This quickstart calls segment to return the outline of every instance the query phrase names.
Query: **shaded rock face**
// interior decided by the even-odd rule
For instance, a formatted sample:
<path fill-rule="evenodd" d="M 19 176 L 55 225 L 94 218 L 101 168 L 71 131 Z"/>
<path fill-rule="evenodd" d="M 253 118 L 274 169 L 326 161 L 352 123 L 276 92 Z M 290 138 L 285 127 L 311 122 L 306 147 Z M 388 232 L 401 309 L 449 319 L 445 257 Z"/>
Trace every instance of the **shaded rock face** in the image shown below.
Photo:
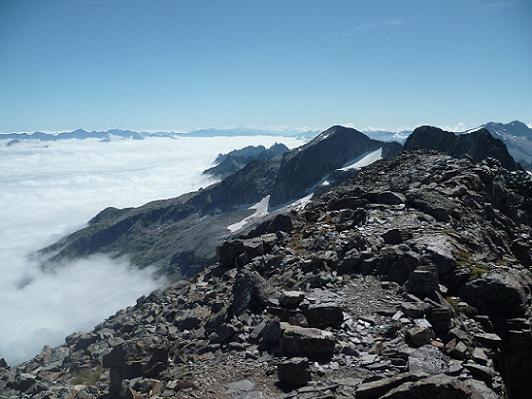
<path fill-rule="evenodd" d="M 511 170 L 515 170 L 520 169 L 518 165 L 510 155 L 504 143 L 500 140 L 492 136 L 487 129 L 481 129 L 472 133 L 462 134 L 457 134 L 434 127 L 430 126 L 422 126 L 415 129 L 413 133 L 409 136 L 404 145 L 405 150 L 425 149 L 430 150 L 436 150 L 458 158 L 469 155 L 476 163 L 488 158 L 493 158 L 499 160 L 504 168 Z"/>
<path fill-rule="evenodd" d="M 512 244 L 518 239 L 521 247 L 531 248 L 532 182 L 525 172 L 511 172 L 488 160 L 479 164 L 430 152 L 412 152 L 368 166 L 347 182 L 320 196 L 292 215 L 297 228 L 255 233 L 255 237 L 232 239 L 218 248 L 218 259 L 189 280 L 176 283 L 138 299 L 135 305 L 116 313 L 89 332 L 72 334 L 57 348 L 46 347 L 35 358 L 14 368 L 0 362 L 0 395 L 10 398 L 185 398 L 313 398 L 440 398 L 529 399 L 532 395 L 530 382 L 532 349 L 530 284 L 532 273 Z M 446 210 L 444 219 L 434 209 Z M 424 200 L 411 201 L 411 193 Z"/>

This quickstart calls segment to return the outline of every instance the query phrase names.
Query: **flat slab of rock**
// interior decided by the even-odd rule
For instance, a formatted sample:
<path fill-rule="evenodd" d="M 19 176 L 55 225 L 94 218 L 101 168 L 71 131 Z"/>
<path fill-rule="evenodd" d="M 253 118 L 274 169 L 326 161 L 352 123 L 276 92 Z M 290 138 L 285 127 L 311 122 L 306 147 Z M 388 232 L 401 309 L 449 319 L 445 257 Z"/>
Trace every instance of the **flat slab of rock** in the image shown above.
<path fill-rule="evenodd" d="M 407 382 L 392 390 L 382 397 L 382 399 L 463 399 L 470 399 L 471 390 L 463 383 L 455 378 L 443 375 L 436 375 L 428 378 L 413 382 Z"/>
<path fill-rule="evenodd" d="M 294 309 L 298 307 L 300 303 L 305 299 L 305 293 L 301 291 L 283 291 L 280 296 L 279 301 L 280 306 L 287 308 Z"/>
<path fill-rule="evenodd" d="M 290 357 L 306 357 L 310 359 L 319 359 L 330 358 L 334 353 L 334 348 L 337 340 L 331 332 L 326 331 L 315 328 L 306 328 L 292 325 L 282 321 L 280 324 L 282 334 L 280 342 L 280 348 L 282 355 Z"/>
<path fill-rule="evenodd" d="M 376 381 L 366 382 L 359 385 L 356 390 L 356 399 L 375 399 L 379 398 L 387 392 L 394 388 L 399 386 L 404 383 L 419 380 L 422 376 L 421 374 L 409 373 L 405 373 L 392 377 L 388 378 L 384 378 Z"/>
<path fill-rule="evenodd" d="M 333 303 L 325 303 L 308 306 L 308 308 L 304 310 L 304 314 L 308 321 L 308 325 L 312 327 L 322 328 L 331 327 L 339 327 L 343 323 L 344 319 L 343 312 L 342 308 L 338 305 Z"/>

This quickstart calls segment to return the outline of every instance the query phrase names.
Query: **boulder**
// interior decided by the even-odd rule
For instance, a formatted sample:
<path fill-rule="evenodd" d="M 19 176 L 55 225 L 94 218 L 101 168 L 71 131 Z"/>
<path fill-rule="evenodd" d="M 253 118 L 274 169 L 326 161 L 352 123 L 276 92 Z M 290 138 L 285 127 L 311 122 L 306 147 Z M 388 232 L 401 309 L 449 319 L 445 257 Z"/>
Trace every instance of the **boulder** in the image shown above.
<path fill-rule="evenodd" d="M 352 209 L 363 208 L 369 202 L 363 198 L 350 196 L 349 197 L 345 197 L 335 200 L 331 201 L 328 205 L 327 209 L 330 211 L 345 209 Z"/>
<path fill-rule="evenodd" d="M 433 339 L 434 335 L 433 330 L 425 326 L 419 326 L 419 325 L 411 328 L 406 331 L 405 337 L 407 341 L 411 346 L 418 347 L 422 346 L 428 343 Z"/>
<path fill-rule="evenodd" d="M 280 296 L 279 301 L 280 306 L 291 309 L 297 308 L 302 301 L 303 301 L 305 297 L 305 293 L 301 291 L 283 291 Z"/>
<path fill-rule="evenodd" d="M 407 206 L 417 209 L 434 217 L 437 221 L 446 222 L 450 220 L 451 215 L 456 215 L 455 208 L 458 208 L 457 204 L 446 196 L 432 190 L 424 189 L 414 189 L 407 192 L 406 196 L 407 200 Z"/>
<path fill-rule="evenodd" d="M 439 282 L 437 273 L 435 269 L 419 267 L 411 273 L 404 285 L 406 291 L 418 297 L 423 298 L 427 297 L 432 299 L 437 298 L 437 293 L 439 290 Z"/>
<path fill-rule="evenodd" d="M 462 342 L 458 340 L 455 338 L 453 338 L 445 345 L 444 350 L 448 355 L 456 359 L 462 360 L 466 359 L 466 358 L 468 354 L 468 349 L 466 345 Z"/>
<path fill-rule="evenodd" d="M 259 347 L 264 350 L 271 351 L 276 350 L 279 345 L 283 332 L 280 321 L 275 320 L 269 320 L 263 324 L 259 324 L 253 332 L 254 336 L 256 336 L 260 343 Z"/>
<path fill-rule="evenodd" d="M 291 325 L 282 321 L 280 324 L 282 334 L 280 342 L 280 351 L 283 356 L 294 357 L 306 357 L 313 360 L 316 359 L 318 360 L 332 358 L 336 342 L 334 335 L 330 332 L 314 328 L 307 328 Z"/>
<path fill-rule="evenodd" d="M 496 270 L 488 273 L 481 278 L 475 279 L 469 282 L 460 290 L 459 295 L 468 303 L 476 308 L 482 313 L 494 317 L 510 318 L 513 317 L 521 317 L 524 315 L 531 297 L 530 288 L 531 272 L 524 270 L 521 272 L 514 270 Z"/>
<path fill-rule="evenodd" d="M 123 380 L 121 384 L 119 396 L 120 399 L 136 399 L 141 398 L 145 396 L 150 397 L 158 394 L 162 392 L 163 383 L 156 379 L 152 379 L 139 377 L 129 380 Z"/>
<path fill-rule="evenodd" d="M 269 288 L 265 279 L 260 276 L 256 271 L 240 270 L 236 277 L 232 289 L 233 298 L 232 303 L 232 310 L 234 315 L 238 316 L 248 309 L 256 313 L 260 312 L 265 308 L 269 292 Z"/>
<path fill-rule="evenodd" d="M 445 355 L 437 348 L 431 345 L 425 345 L 418 348 L 408 350 L 408 369 L 410 372 L 421 373 L 428 375 L 433 375 L 442 374 L 448 371 L 449 357 Z"/>
<path fill-rule="evenodd" d="M 471 374 L 474 379 L 480 380 L 490 385 L 492 381 L 495 374 L 494 370 L 492 368 L 474 363 L 470 362 L 462 364 Z"/>
<path fill-rule="evenodd" d="M 406 200 L 405 196 L 402 194 L 390 191 L 382 191 L 380 192 L 372 192 L 365 194 L 365 198 L 369 200 L 370 202 L 379 204 L 394 205 L 405 204 Z"/>
<path fill-rule="evenodd" d="M 277 367 L 277 373 L 280 383 L 285 386 L 296 387 L 300 387 L 306 385 L 311 380 L 311 376 L 308 359 L 304 357 L 295 357 L 279 363 Z"/>
<path fill-rule="evenodd" d="M 379 398 L 387 392 L 394 388 L 399 386 L 404 383 L 412 381 L 416 381 L 423 376 L 423 374 L 411 373 L 403 373 L 393 377 L 379 379 L 375 381 L 364 382 L 357 387 L 356 392 L 356 399 L 375 399 Z"/>
<path fill-rule="evenodd" d="M 221 265 L 226 268 L 241 267 L 252 260 L 254 257 L 263 255 L 265 252 L 263 241 L 259 236 L 255 238 L 227 241 L 217 248 L 217 258 Z"/>
<path fill-rule="evenodd" d="M 471 390 L 462 382 L 455 378 L 444 375 L 436 375 L 413 382 L 407 382 L 390 391 L 383 396 L 382 399 L 424 399 L 428 398 L 433 399 L 470 399 Z"/>
<path fill-rule="evenodd" d="M 407 280 L 412 272 L 421 264 L 421 259 L 420 255 L 412 251 L 408 251 L 404 252 L 400 252 L 394 262 L 388 267 L 387 271 L 386 276 L 389 280 L 394 281 L 400 284 L 404 284 Z"/>
<path fill-rule="evenodd" d="M 342 308 L 338 305 L 334 303 L 320 303 L 322 304 L 311 305 L 302 312 L 305 316 L 309 327 L 323 328 L 330 327 L 339 327 L 343 323 L 344 319 Z"/>
<path fill-rule="evenodd" d="M 409 239 L 412 238 L 412 233 L 409 231 L 396 228 L 394 228 L 387 231 L 381 236 L 386 244 L 392 245 L 396 245 L 400 244 Z"/>
<path fill-rule="evenodd" d="M 413 319 L 418 319 L 423 317 L 427 314 L 430 309 L 430 305 L 425 302 L 401 302 L 401 311 L 407 316 Z"/>

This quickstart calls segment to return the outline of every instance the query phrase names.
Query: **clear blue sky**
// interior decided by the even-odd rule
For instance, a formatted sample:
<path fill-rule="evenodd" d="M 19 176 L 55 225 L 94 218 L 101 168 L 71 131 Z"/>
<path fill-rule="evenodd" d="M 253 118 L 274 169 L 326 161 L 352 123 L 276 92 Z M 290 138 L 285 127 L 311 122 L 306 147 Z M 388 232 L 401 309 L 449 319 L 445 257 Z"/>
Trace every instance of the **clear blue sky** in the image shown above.
<path fill-rule="evenodd" d="M 358 128 L 377 127 L 393 128 L 410 127 L 422 123 L 451 126 L 461 123 L 471 127 L 489 120 L 506 121 L 517 119 L 532 123 L 532 0 L 281 0 L 277 1 L 127 0 L 0 0 L 0 131 L 124 128 L 142 130 L 180 130 L 204 127 L 253 126 L 276 126 L 322 128 L 339 123 L 349 123 Z"/>

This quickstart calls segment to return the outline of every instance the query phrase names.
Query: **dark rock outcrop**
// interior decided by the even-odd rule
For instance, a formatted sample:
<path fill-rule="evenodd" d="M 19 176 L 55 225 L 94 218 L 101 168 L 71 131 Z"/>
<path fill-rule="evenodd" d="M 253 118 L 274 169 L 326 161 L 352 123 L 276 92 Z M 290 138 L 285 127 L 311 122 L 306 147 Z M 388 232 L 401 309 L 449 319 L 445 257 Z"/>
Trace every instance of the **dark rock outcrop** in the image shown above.
<path fill-rule="evenodd" d="M 503 142 L 498 139 L 493 137 L 487 129 L 483 129 L 470 133 L 458 134 L 451 132 L 445 131 L 439 128 L 430 126 L 422 126 L 415 129 L 413 133 L 409 136 L 404 145 L 404 150 L 414 150 L 419 149 L 436 150 L 458 158 L 469 155 L 476 163 L 488 158 L 493 158 L 499 160 L 504 168 L 511 170 L 521 169 L 511 156 Z"/>

